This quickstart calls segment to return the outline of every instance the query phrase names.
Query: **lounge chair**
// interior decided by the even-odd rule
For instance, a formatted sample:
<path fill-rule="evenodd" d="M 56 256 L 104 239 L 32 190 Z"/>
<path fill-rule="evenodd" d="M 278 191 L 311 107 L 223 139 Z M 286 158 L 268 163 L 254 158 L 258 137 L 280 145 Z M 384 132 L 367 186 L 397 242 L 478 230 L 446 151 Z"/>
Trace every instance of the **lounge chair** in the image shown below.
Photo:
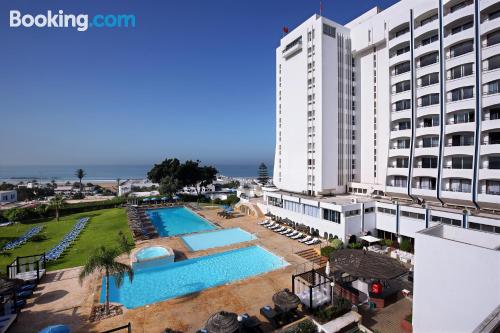
<path fill-rule="evenodd" d="M 313 238 L 310 236 L 306 236 L 305 238 L 298 240 L 299 242 L 304 243 L 311 240 Z"/>
<path fill-rule="evenodd" d="M 287 229 L 283 226 L 282 226 L 278 228 L 273 230 L 275 232 L 279 233 L 284 230 Z"/>
<path fill-rule="evenodd" d="M 285 236 L 290 237 L 292 237 L 298 234 L 299 232 L 295 230 L 292 230 L 292 231 L 286 234 L 285 235 Z"/>
<path fill-rule="evenodd" d="M 273 225 L 275 226 L 269 227 L 269 229 L 275 231 L 280 228 L 283 227 L 278 224 Z"/>
<path fill-rule="evenodd" d="M 293 230 L 291 228 L 287 228 L 286 230 L 280 232 L 280 234 L 284 235 L 290 232 L 291 231 Z"/>
<path fill-rule="evenodd" d="M 272 222 L 267 225 L 265 226 L 270 229 L 271 228 L 275 226 L 276 226 L 278 225 L 274 222 Z"/>
<path fill-rule="evenodd" d="M 303 233 L 299 232 L 299 233 L 295 235 L 290 237 L 292 239 L 298 239 L 302 237 L 303 237 Z"/>
<path fill-rule="evenodd" d="M 314 239 L 304 242 L 304 244 L 309 245 L 313 245 L 321 241 L 317 238 L 312 238 Z"/>
<path fill-rule="evenodd" d="M 260 225 L 264 225 L 269 223 L 269 220 L 267 219 L 261 222 L 259 222 Z"/>

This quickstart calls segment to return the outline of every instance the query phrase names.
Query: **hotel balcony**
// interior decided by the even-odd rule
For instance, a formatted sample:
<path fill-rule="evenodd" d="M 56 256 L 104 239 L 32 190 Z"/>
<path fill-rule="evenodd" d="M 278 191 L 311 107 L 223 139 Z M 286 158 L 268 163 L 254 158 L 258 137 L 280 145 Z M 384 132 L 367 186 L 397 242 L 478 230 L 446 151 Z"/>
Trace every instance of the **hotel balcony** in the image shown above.
<path fill-rule="evenodd" d="M 416 129 L 416 137 L 431 135 L 439 135 L 440 133 L 440 127 L 438 126 L 433 126 L 431 127 L 421 127 Z"/>
<path fill-rule="evenodd" d="M 404 129 L 406 130 L 391 131 L 390 134 L 390 139 L 403 138 L 407 138 L 411 137 L 412 132 L 411 129 Z"/>
<path fill-rule="evenodd" d="M 404 73 L 395 75 L 394 74 L 391 74 L 391 85 L 393 85 L 400 82 L 410 80 L 411 78 L 411 71 L 409 71 Z M 390 72 L 392 73 L 392 71 Z"/>
<path fill-rule="evenodd" d="M 439 28 L 439 19 L 437 18 L 431 22 L 429 22 L 426 24 L 422 26 L 418 26 L 414 28 L 414 35 L 415 39 L 418 39 L 419 37 L 432 31 L 435 30 L 437 31 Z"/>
<path fill-rule="evenodd" d="M 466 6 L 455 11 L 453 13 L 449 12 L 444 16 L 444 26 L 446 26 L 451 23 L 459 19 L 469 15 L 473 15 L 474 13 L 474 7 L 473 3 L 471 3 Z"/>
<path fill-rule="evenodd" d="M 444 154 L 445 156 L 458 155 L 469 155 L 473 156 L 474 154 L 474 145 L 471 145 L 467 146 L 448 146 L 444 147 Z"/>
<path fill-rule="evenodd" d="M 448 34 L 444 39 L 444 46 L 445 48 L 463 41 L 474 38 L 474 29 L 472 26 L 471 28 L 458 32 L 454 34 Z"/>
<path fill-rule="evenodd" d="M 425 148 L 421 147 L 419 148 L 415 148 L 414 156 L 416 157 L 419 156 L 438 156 L 439 154 L 439 147 L 431 147 Z"/>
<path fill-rule="evenodd" d="M 500 68 L 496 68 L 491 70 L 483 69 L 482 74 L 482 82 L 484 83 L 493 81 L 499 78 L 500 76 Z"/>
<path fill-rule="evenodd" d="M 444 189 L 440 191 L 440 196 L 442 200 L 446 203 L 450 204 L 467 206 L 470 207 L 474 207 L 474 205 L 472 201 L 472 195 L 470 192 L 466 192 L 454 191 L 450 189 Z"/>
<path fill-rule="evenodd" d="M 389 40 L 388 44 L 388 48 L 390 49 L 397 45 L 409 40 L 410 39 L 410 35 L 409 31 L 397 37 L 395 37 Z M 405 18 L 403 22 L 407 20 Z"/>
<path fill-rule="evenodd" d="M 414 167 L 412 170 L 412 177 L 428 177 L 437 178 L 438 173 L 438 169 L 436 168 L 430 168 Z"/>
<path fill-rule="evenodd" d="M 417 86 L 417 98 L 418 98 L 425 95 L 433 93 L 440 93 L 440 87 L 439 83 L 435 83 L 430 85 L 424 86 Z"/>
<path fill-rule="evenodd" d="M 478 193 L 477 197 L 477 201 L 480 207 L 484 209 L 494 209 L 496 210 L 500 209 L 500 195 L 483 193 Z"/>
<path fill-rule="evenodd" d="M 481 145 L 480 150 L 480 154 L 483 155 L 487 155 L 496 154 L 500 153 L 500 144 L 488 144 L 483 142 Z"/>
<path fill-rule="evenodd" d="M 398 64 L 403 62 L 408 61 L 411 59 L 411 52 L 409 51 L 399 55 L 395 55 L 390 58 L 389 61 L 389 67 L 391 67 Z M 404 44 L 403 42 L 402 47 Z"/>
<path fill-rule="evenodd" d="M 429 198 L 430 200 L 431 198 L 436 200 L 436 189 L 427 189 L 412 187 L 411 192 L 412 196 L 417 196 L 425 199 Z"/>
<path fill-rule="evenodd" d="M 440 108 L 439 104 L 436 104 L 428 106 L 422 107 L 423 106 L 417 107 L 417 117 L 419 118 L 428 115 L 439 115 L 440 113 Z"/>
<path fill-rule="evenodd" d="M 483 35 L 487 34 L 497 29 L 500 25 L 500 17 L 499 17 L 492 19 L 488 19 L 484 20 L 481 24 L 480 30 L 480 34 Z"/>
<path fill-rule="evenodd" d="M 491 179 L 500 179 L 500 169 L 494 169 L 483 168 L 479 169 L 479 178 L 480 180 Z M 500 196 L 499 198 L 499 204 L 500 202 Z"/>
<path fill-rule="evenodd" d="M 287 59 L 288 58 L 302 50 L 302 40 L 298 40 L 297 42 L 290 46 L 287 46 L 282 52 L 282 54 L 283 58 Z"/>
<path fill-rule="evenodd" d="M 479 4 L 480 6 L 480 11 L 482 11 L 495 4 L 498 3 L 498 0 L 481 0 Z"/>
<path fill-rule="evenodd" d="M 440 65 L 439 67 L 439 60 L 438 62 L 425 66 L 416 68 L 416 77 L 418 78 L 431 73 L 438 72 L 439 72 Z"/>
<path fill-rule="evenodd" d="M 487 131 L 495 129 L 500 129 L 500 119 L 495 119 L 493 120 L 483 120 L 481 123 L 481 130 L 483 131 Z"/>
<path fill-rule="evenodd" d="M 449 124 L 445 126 L 445 133 L 448 134 L 456 133 L 461 132 L 474 132 L 475 130 L 475 126 L 476 126 L 475 122 L 470 122 L 466 123 L 450 124 Z"/>
<path fill-rule="evenodd" d="M 411 110 L 409 109 L 401 111 L 395 111 L 391 112 L 391 121 L 394 121 L 402 119 L 406 119 L 411 118 Z"/>
<path fill-rule="evenodd" d="M 396 167 L 389 166 L 387 169 L 387 176 L 407 176 L 409 172 L 409 170 L 408 168 Z"/>
<path fill-rule="evenodd" d="M 496 45 L 488 46 L 483 46 L 481 53 L 482 60 L 485 60 L 495 55 L 496 55 L 500 54 L 500 44 L 494 44 Z"/>
<path fill-rule="evenodd" d="M 500 104 L 500 93 L 495 93 L 493 94 L 483 94 L 482 105 L 483 108 L 486 108 L 492 106 L 496 104 Z"/>
<path fill-rule="evenodd" d="M 408 197 L 408 191 L 406 186 L 402 187 L 398 187 L 389 185 L 387 185 L 385 189 L 385 193 L 390 196 L 401 197 Z"/>
<path fill-rule="evenodd" d="M 446 112 L 454 112 L 460 110 L 475 109 L 475 98 L 473 97 L 471 98 L 455 101 L 448 101 L 446 105 Z"/>
<path fill-rule="evenodd" d="M 442 171 L 442 178 L 455 178 L 472 179 L 473 177 L 473 169 L 454 169 L 450 167 L 444 167 Z"/>
<path fill-rule="evenodd" d="M 419 45 L 414 51 L 414 56 L 417 61 L 417 58 L 430 52 L 439 50 L 439 41 L 435 41 L 425 45 Z M 437 34 L 437 29 L 436 32 Z"/>
<path fill-rule="evenodd" d="M 457 88 L 468 86 L 474 86 L 475 84 L 475 76 L 474 71 L 475 73 L 475 69 L 473 66 L 473 73 L 470 75 L 459 78 L 453 79 L 447 79 L 446 82 L 446 91 L 450 91 Z"/>
<path fill-rule="evenodd" d="M 411 90 L 407 90 L 402 92 L 397 93 L 393 93 L 391 96 L 391 102 L 394 103 L 397 101 L 407 99 L 411 99 Z M 395 112 L 397 112 L 396 110 Z"/>
<path fill-rule="evenodd" d="M 475 53 L 476 52 L 472 51 L 462 55 L 453 57 L 447 57 L 445 64 L 447 70 L 448 69 L 467 63 L 470 63 L 475 61 Z"/>
<path fill-rule="evenodd" d="M 410 149 L 408 148 L 393 148 L 389 149 L 389 157 L 405 156 L 409 156 L 410 152 Z"/>

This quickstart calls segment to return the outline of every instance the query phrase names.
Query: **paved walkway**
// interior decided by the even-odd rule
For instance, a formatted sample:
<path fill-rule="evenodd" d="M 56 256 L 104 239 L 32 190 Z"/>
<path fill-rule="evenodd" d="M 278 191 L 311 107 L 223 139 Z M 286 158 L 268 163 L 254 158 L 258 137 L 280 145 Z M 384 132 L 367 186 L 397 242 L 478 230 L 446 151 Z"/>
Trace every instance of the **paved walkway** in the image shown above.
<path fill-rule="evenodd" d="M 406 316 L 412 312 L 412 304 L 409 300 L 402 298 L 397 301 L 384 308 L 376 310 L 370 310 L 364 307 L 359 308 L 359 312 L 362 316 L 362 324 L 373 331 L 376 330 L 382 333 L 402 333 L 406 332 L 400 326 L 401 322 Z"/>
<path fill-rule="evenodd" d="M 259 315 L 259 309 L 265 305 L 272 305 L 272 294 L 284 288 L 291 288 L 291 275 L 297 271 L 307 269 L 308 262 L 294 253 L 310 247 L 273 232 L 257 224 L 258 220 L 250 215 L 231 219 L 223 219 L 216 215 L 217 210 L 204 210 L 199 212 L 223 228 L 239 227 L 254 234 L 259 238 L 250 243 L 258 244 L 284 258 L 290 265 L 284 268 L 238 282 L 205 290 L 197 293 L 134 309 L 125 309 L 122 315 L 91 324 L 87 321 L 92 305 L 96 303 L 99 295 L 100 277 L 96 275 L 93 279 L 89 279 L 80 287 L 78 280 L 79 268 L 49 273 L 43 280 L 35 295 L 29 302 L 29 306 L 24 309 L 12 332 L 17 333 L 27 333 L 36 332 L 47 325 L 61 323 L 69 325 L 73 332 L 101 332 L 131 322 L 134 333 L 138 332 L 157 333 L 164 332 L 165 328 L 171 328 L 185 332 L 193 332 L 203 327 L 206 320 L 213 312 L 224 310 L 240 313 L 246 312 L 259 318 L 264 323 L 268 323 Z M 180 238 L 160 238 L 135 244 L 139 247 L 154 244 L 166 245 L 175 249 L 178 258 L 190 258 L 250 245 L 245 243 L 210 250 L 194 252 L 189 251 Z M 262 328 L 266 331 L 272 331 L 271 326 L 267 324 Z"/>

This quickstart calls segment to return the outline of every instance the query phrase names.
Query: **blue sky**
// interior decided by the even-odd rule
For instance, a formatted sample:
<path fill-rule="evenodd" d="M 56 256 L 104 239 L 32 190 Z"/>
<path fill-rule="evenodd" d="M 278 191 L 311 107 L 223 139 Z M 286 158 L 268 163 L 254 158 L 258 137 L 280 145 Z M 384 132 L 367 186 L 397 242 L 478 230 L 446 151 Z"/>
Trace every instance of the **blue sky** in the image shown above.
<path fill-rule="evenodd" d="M 26 0 L 22 1 L 1 1 L 0 6 L 0 38 L 2 45 L 0 68 L 0 157 L 0 165 L 111 164 L 148 164 L 173 156 L 183 159 L 199 159 L 208 163 L 243 164 L 259 161 L 271 162 L 274 154 L 275 96 L 275 51 L 284 25 L 293 28 L 319 10 L 319 1 L 303 0 L 253 0 L 129 1 L 119 0 L 59 1 Z M 63 9 L 65 13 L 108 14 L 135 14 L 137 20 L 135 29 L 94 29 L 84 32 L 68 29 L 9 28 L 8 22 L 10 9 L 18 9 L 24 14 L 36 14 Z M 340 1 L 323 1 L 324 15 L 340 23 L 346 23 L 376 5 L 385 8 L 397 1 L 391 0 L 362 0 Z"/>

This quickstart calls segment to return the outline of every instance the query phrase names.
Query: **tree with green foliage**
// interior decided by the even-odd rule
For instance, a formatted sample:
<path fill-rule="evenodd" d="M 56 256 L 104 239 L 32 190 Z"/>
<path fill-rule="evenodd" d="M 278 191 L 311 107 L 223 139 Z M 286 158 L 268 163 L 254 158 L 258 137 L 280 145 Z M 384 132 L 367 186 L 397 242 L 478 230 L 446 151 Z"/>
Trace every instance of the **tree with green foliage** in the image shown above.
<path fill-rule="evenodd" d="M 129 241 L 129 240 L 125 234 L 121 231 L 119 231 L 117 239 L 119 249 L 124 253 L 127 253 L 129 256 L 131 251 L 134 247 L 134 243 Z"/>
<path fill-rule="evenodd" d="M 335 249 L 336 250 L 341 249 L 343 247 L 343 243 L 342 240 L 341 240 L 337 238 L 338 239 L 333 239 L 330 241 L 331 247 Z"/>
<path fill-rule="evenodd" d="M 59 221 L 59 213 L 62 208 L 66 205 L 66 202 L 64 198 L 61 194 L 58 194 L 51 198 L 49 202 L 49 207 L 55 210 L 56 220 L 57 221 Z"/>
<path fill-rule="evenodd" d="M 82 180 L 86 175 L 85 171 L 81 168 L 76 170 L 75 175 L 79 180 L 79 186 L 81 192 L 83 189 Z"/>
<path fill-rule="evenodd" d="M 113 275 L 116 286 L 120 287 L 126 274 L 131 282 L 132 282 L 134 274 L 132 267 L 126 264 L 116 261 L 117 257 L 122 253 L 120 248 L 107 248 L 101 245 L 93 255 L 89 257 L 80 274 L 79 277 L 80 284 L 82 284 L 84 279 L 95 272 L 104 273 L 105 279 L 105 312 L 108 316 L 110 312 L 109 305 L 109 285 L 110 275 Z"/>
<path fill-rule="evenodd" d="M 155 183 L 160 183 L 164 177 L 169 176 L 176 178 L 180 168 L 181 162 L 176 158 L 170 158 L 172 159 L 167 158 L 159 164 L 155 164 L 151 170 L 147 174 L 148 179 Z"/>
<path fill-rule="evenodd" d="M 168 175 L 162 179 L 160 183 L 159 190 L 160 194 L 165 195 L 166 195 L 170 198 L 174 197 L 173 196 L 181 187 L 178 180 L 172 176 Z"/>
<path fill-rule="evenodd" d="M 25 220 L 28 216 L 29 215 L 27 209 L 19 208 L 13 208 L 8 210 L 3 213 L 4 217 L 13 222 L 17 222 Z"/>
<path fill-rule="evenodd" d="M 260 184 L 265 185 L 268 183 L 269 179 L 268 170 L 267 166 L 263 163 L 259 164 L 258 177 L 257 179 Z"/>

